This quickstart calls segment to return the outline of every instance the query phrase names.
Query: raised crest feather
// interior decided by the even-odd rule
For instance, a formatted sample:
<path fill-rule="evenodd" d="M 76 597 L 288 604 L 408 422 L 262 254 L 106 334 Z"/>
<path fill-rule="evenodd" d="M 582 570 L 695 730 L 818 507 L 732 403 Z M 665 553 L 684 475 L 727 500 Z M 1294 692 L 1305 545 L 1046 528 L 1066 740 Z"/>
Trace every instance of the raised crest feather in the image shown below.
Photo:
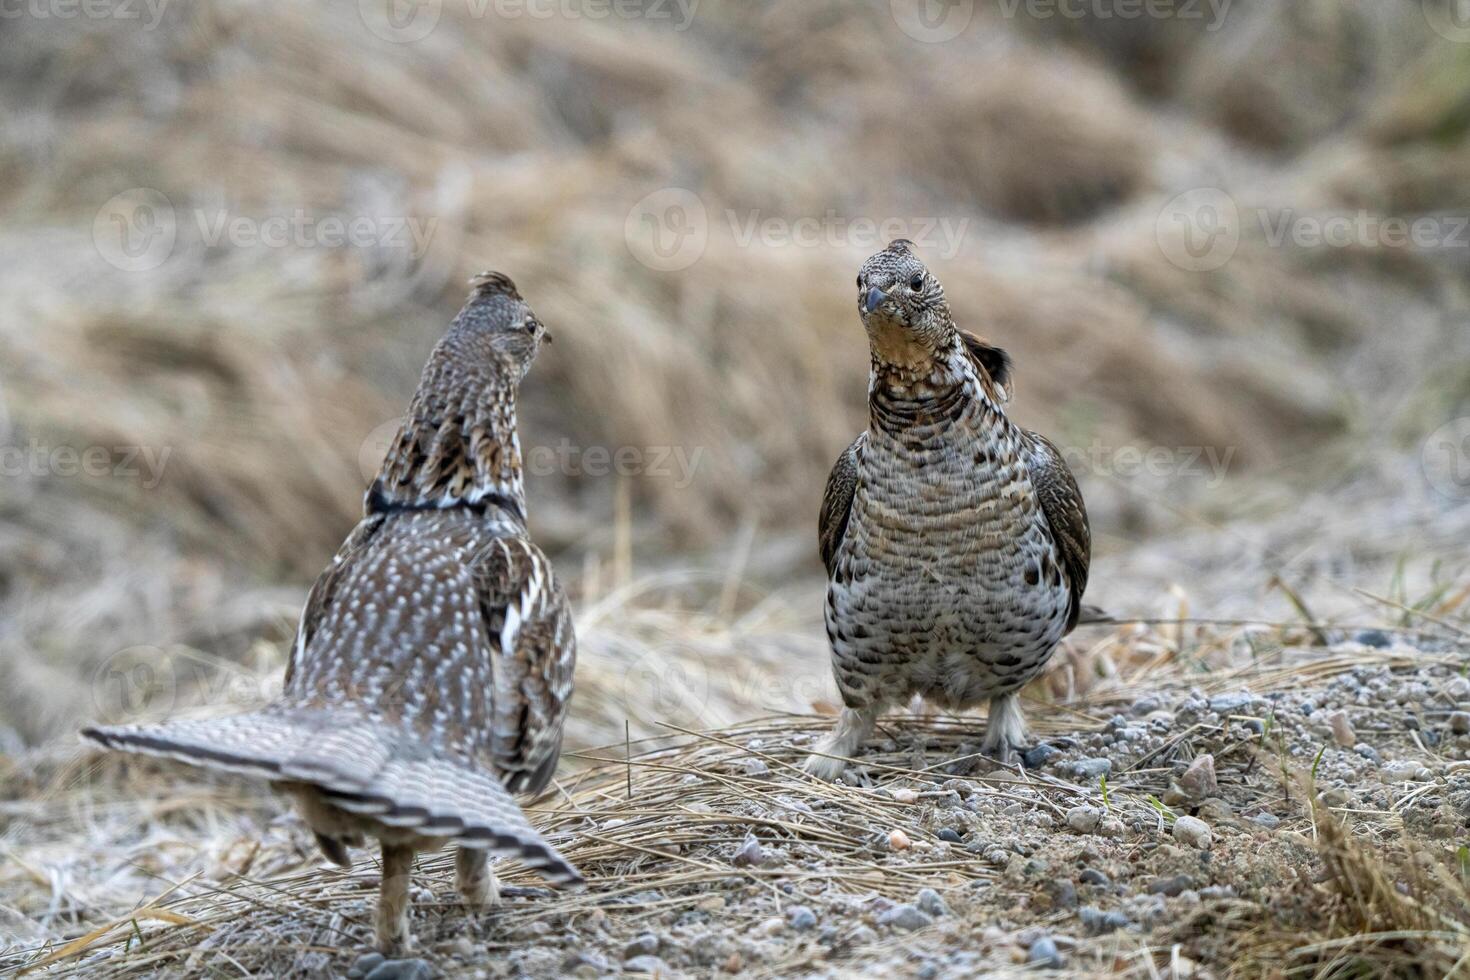
<path fill-rule="evenodd" d="M 504 295 L 518 301 L 524 301 L 513 281 L 503 273 L 495 271 L 485 271 L 471 278 L 472 298 L 480 298 L 498 295 Z"/>

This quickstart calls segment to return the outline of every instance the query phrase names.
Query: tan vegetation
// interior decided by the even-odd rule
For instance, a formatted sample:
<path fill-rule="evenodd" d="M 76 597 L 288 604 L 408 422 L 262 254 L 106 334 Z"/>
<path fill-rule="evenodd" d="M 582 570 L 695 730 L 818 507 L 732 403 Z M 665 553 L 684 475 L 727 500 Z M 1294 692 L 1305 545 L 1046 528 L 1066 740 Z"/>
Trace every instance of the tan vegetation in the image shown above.
<path fill-rule="evenodd" d="M 831 705 L 813 528 L 823 476 L 862 423 L 866 352 L 852 306 L 852 275 L 878 241 L 863 223 L 935 224 L 920 245 L 963 323 L 1015 354 L 1018 417 L 1077 451 L 1099 551 L 1090 599 L 1120 616 L 1169 620 L 1080 636 L 1034 693 L 1059 706 L 1049 731 L 1087 732 L 1152 688 L 1182 693 L 1250 660 L 1255 627 L 1178 624 L 1189 617 L 1320 623 L 1335 646 L 1361 625 L 1430 630 L 1446 655 L 1463 646 L 1465 503 L 1427 487 L 1419 463 L 1426 434 L 1470 410 L 1470 247 L 1387 243 L 1380 223 L 1470 211 L 1470 49 L 1431 30 L 1436 3 L 1234 1 L 1221 20 L 1032 17 L 1025 3 L 981 2 L 958 38 L 933 45 L 905 35 L 887 2 L 699 3 L 685 30 L 655 19 L 481 17 L 454 0 L 422 41 L 394 44 L 367 30 L 356 3 L 217 2 L 167 6 L 156 29 L 121 20 L 7 19 L 0 42 L 0 444 L 25 463 L 0 477 L 0 969 L 53 957 L 63 972 L 142 937 L 143 953 L 107 960 L 118 975 L 282 962 L 352 923 L 371 888 L 370 871 L 317 883 L 287 828 L 256 852 L 248 840 L 281 811 L 248 787 L 77 759 L 69 733 L 106 711 L 243 705 L 273 684 L 305 589 L 355 519 L 378 432 L 402 410 L 426 353 L 480 269 L 510 272 L 556 339 L 532 372 L 521 413 L 525 445 L 679 450 L 698 463 L 689 482 L 649 472 L 599 477 L 561 467 L 531 476 L 531 521 L 576 599 L 583 656 L 569 741 L 585 751 L 551 820 L 602 807 L 637 830 L 581 840 L 575 853 L 608 881 L 663 882 L 680 901 L 706 887 L 703 850 L 671 864 L 656 858 L 679 794 L 748 788 L 745 755 L 790 762 Z M 1455 969 L 1465 930 L 1436 911 L 1461 892 L 1444 854 L 1387 818 L 1336 815 L 1297 810 L 1300 866 L 1333 896 L 1271 926 L 1260 905 L 1194 924 L 1192 956 L 1220 974 L 1247 949 L 1322 977 L 1345 976 L 1356 935 L 1382 936 L 1372 954 Z M 641 198 L 669 186 L 697 193 L 709 233 L 698 261 L 671 272 L 640 263 L 625 226 Z M 131 272 L 108 260 L 110 198 L 157 190 L 172 208 L 178 239 L 157 268 Z M 1168 203 L 1196 188 L 1224 188 L 1239 211 L 1240 240 L 1228 262 L 1191 269 Z M 893 891 L 822 826 L 871 820 L 875 804 L 856 790 L 797 784 L 789 795 L 832 794 L 819 825 L 776 828 L 800 845 L 836 849 L 817 874 Z M 326 219 L 368 218 L 379 238 L 362 247 L 328 247 L 307 236 L 268 247 L 219 224 L 298 215 L 312 235 Z M 1340 247 L 1273 240 L 1275 229 L 1341 212 L 1381 222 Z M 519 904 L 489 942 L 522 947 L 521 923 L 586 913 L 594 898 Z M 623 739 L 655 739 L 633 803 L 616 792 L 629 771 L 589 749 Z M 901 722 L 937 761 L 975 719 Z M 1112 450 L 1159 446 L 1174 454 L 1162 473 L 1124 471 Z M 98 475 L 63 474 L 56 448 L 105 452 Z M 920 769 L 903 739 L 874 779 L 897 785 Z M 746 754 L 669 725 L 773 741 Z M 1043 810 L 1095 794 L 1042 778 Z M 134 704 L 137 664 L 177 671 Z M 1183 451 L 1209 447 L 1223 472 L 1183 467 Z M 802 218 L 822 229 L 814 245 L 789 240 Z M 144 895 L 159 915 L 134 927 L 132 906 Z M 944 874 L 983 877 L 968 857 Z M 798 958 L 759 970 L 817 968 Z M 1139 780 L 1133 803 L 1162 788 Z"/>

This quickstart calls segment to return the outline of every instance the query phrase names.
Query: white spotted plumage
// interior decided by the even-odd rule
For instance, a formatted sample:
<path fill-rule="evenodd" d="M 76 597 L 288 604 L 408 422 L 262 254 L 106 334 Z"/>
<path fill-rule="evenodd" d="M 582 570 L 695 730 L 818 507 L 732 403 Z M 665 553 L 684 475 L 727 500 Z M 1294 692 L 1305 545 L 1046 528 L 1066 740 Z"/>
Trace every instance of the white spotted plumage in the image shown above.
<path fill-rule="evenodd" d="M 391 953 L 407 947 L 407 870 L 414 850 L 456 841 L 458 883 L 467 900 L 477 904 L 494 895 L 494 879 L 484 865 L 485 854 L 516 855 L 557 883 L 580 881 L 578 873 L 525 818 L 510 793 L 542 791 L 555 769 L 572 685 L 575 645 L 568 604 L 540 550 L 527 538 L 515 410 L 515 393 L 545 333 L 508 279 L 492 272 L 477 279 L 471 298 L 431 357 L 407 419 L 366 499 L 366 514 L 312 589 L 292 646 L 283 694 L 276 703 L 249 715 L 159 725 L 87 729 L 84 737 L 111 748 L 155 754 L 269 779 L 293 796 L 329 859 L 346 862 L 346 848 L 367 834 L 382 840 L 384 872 L 377 919 L 378 945 Z"/>

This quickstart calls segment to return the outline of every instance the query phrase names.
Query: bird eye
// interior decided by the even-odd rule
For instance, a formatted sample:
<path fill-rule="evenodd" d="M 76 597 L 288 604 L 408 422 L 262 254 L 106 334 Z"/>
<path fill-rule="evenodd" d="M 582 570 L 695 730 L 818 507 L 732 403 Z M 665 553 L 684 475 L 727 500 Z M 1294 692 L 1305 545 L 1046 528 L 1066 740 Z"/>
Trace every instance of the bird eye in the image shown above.
<path fill-rule="evenodd" d="M 917 273 L 908 281 L 909 288 L 914 291 L 921 289 L 924 281 L 922 273 Z"/>

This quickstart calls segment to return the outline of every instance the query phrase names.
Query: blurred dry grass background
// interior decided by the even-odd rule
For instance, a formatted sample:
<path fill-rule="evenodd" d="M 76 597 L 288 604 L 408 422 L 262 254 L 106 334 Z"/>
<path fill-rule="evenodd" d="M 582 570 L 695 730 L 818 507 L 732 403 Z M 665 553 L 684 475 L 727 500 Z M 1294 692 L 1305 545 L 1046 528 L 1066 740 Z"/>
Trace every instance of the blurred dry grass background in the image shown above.
<path fill-rule="evenodd" d="M 696 463 L 693 473 L 588 474 L 584 455 L 531 476 L 531 523 L 576 599 L 581 655 L 570 747 L 648 736 L 831 708 L 813 524 L 826 469 L 864 422 L 865 344 L 851 307 L 854 269 L 879 244 L 862 222 L 962 230 L 919 242 L 963 322 L 1016 355 L 1017 417 L 1071 447 L 1093 518 L 1097 555 L 1089 598 L 1122 616 L 1162 619 L 1077 636 L 1036 691 L 1081 730 L 1142 692 L 1226 678 L 1275 635 L 1247 622 L 1179 624 L 1185 618 L 1332 622 L 1334 642 L 1368 625 L 1464 634 L 1470 481 L 1424 470 L 1431 435 L 1470 409 L 1470 165 L 1470 30 L 1454 31 L 1450 0 L 1223 0 L 1189 6 L 1198 16 L 1106 17 L 1113 5 L 956 0 L 964 30 L 937 44 L 912 37 L 919 0 L 631 3 L 599 18 L 579 4 L 427 3 L 440 19 L 422 39 L 387 41 L 379 3 L 225 0 L 132 7 L 140 18 L 61 16 L 61 0 L 36 0 L 0 22 L 0 767 L 0 854 L 14 861 L 0 905 L 0 931 L 39 949 L 125 915 L 154 872 L 182 877 L 235 862 L 232 821 L 267 822 L 280 806 L 252 792 L 144 769 L 149 839 L 118 855 L 140 815 L 75 755 L 68 736 L 85 719 L 250 703 L 270 693 L 305 590 L 355 519 L 374 455 L 475 271 L 511 273 L 555 336 L 524 388 L 522 435 L 527 451 L 626 447 Z M 1325 824 L 1320 848 L 1348 914 L 1323 931 L 1258 936 L 1261 962 L 1319 940 L 1329 960 L 1340 930 L 1424 928 L 1381 870 Z M 695 262 L 669 272 L 639 260 L 639 203 L 672 187 L 696 194 L 707 239 Z M 1215 211 L 1175 222 L 1181 194 L 1237 208 L 1239 241 L 1226 261 L 1199 261 Z M 134 237 L 167 211 L 177 240 L 131 272 L 113 219 Z M 1370 220 L 1338 245 L 1274 240 L 1273 228 L 1312 228 L 1331 215 Z M 221 217 L 250 229 L 300 214 L 308 238 L 268 246 L 232 230 L 210 241 Z M 308 237 L 333 220 L 368 223 L 370 243 L 334 248 Z M 1388 241 L 1383 221 L 1428 221 L 1428 241 Z M 99 472 L 74 476 L 58 452 L 101 452 Z M 782 237 L 799 220 L 825 225 L 813 245 Z M 1127 466 L 1120 453 L 1153 448 L 1162 466 Z M 1291 645 L 1322 643 L 1323 630 L 1291 625 Z M 267 848 L 259 877 L 296 868 Z M 157 845 L 153 820 L 183 819 Z M 420 250 L 398 228 L 428 230 Z"/>
<path fill-rule="evenodd" d="M 979 3 L 958 38 L 926 44 L 904 33 L 905 3 L 698 3 L 684 30 L 675 4 L 640 17 L 502 17 L 450 0 L 424 39 L 393 44 L 367 29 L 359 3 L 220 2 L 166 5 L 159 22 L 21 15 L 0 26 L 0 441 L 11 448 L 102 447 L 120 464 L 132 446 L 163 459 L 157 478 L 6 471 L 0 503 L 0 736 L 11 749 L 66 732 L 98 709 L 91 682 L 120 649 L 179 646 L 228 664 L 271 665 L 307 585 L 356 517 L 374 432 L 397 415 L 472 272 L 493 267 L 512 273 L 556 338 L 527 384 L 522 424 L 527 445 L 674 448 L 699 461 L 691 485 L 667 476 L 534 475 L 531 525 L 556 557 L 585 617 L 584 705 L 612 689 L 606 722 L 628 713 L 628 670 L 651 650 L 701 663 L 800 665 L 823 678 L 812 523 L 826 468 L 862 424 L 866 349 L 852 310 L 852 271 L 877 244 L 841 223 L 835 242 L 810 247 L 738 234 L 750 219 L 963 221 L 955 250 L 926 249 L 963 322 L 1013 351 L 1018 365 L 1017 416 L 1072 447 L 1210 447 L 1230 462 L 1223 486 L 1198 469 L 1136 475 L 1083 470 L 1101 555 L 1095 597 L 1125 612 L 1176 613 L 1180 549 L 1214 557 L 1203 613 L 1257 600 L 1282 542 L 1217 533 L 1231 523 L 1305 533 L 1292 508 L 1336 515 L 1328 572 L 1352 578 L 1355 553 L 1376 577 L 1414 545 L 1454 549 L 1442 534 L 1413 539 L 1420 516 L 1465 510 L 1425 487 L 1417 465 L 1424 435 L 1470 407 L 1470 246 L 1276 245 L 1256 217 L 1354 211 L 1411 218 L 1470 212 L 1470 46 L 1436 34 L 1421 3 L 1235 0 L 1215 19 L 1030 16 L 1026 4 Z M 253 222 L 293 213 L 431 228 L 426 249 L 206 242 L 197 225 L 220 214 Z M 645 195 L 671 186 L 695 191 L 709 216 L 701 258 L 677 272 L 642 265 L 624 234 L 630 213 Z M 1167 202 L 1197 187 L 1226 189 L 1245 217 L 1234 257 L 1207 272 L 1182 268 Z M 108 201 L 143 188 L 163 193 L 177 218 L 178 241 L 157 268 L 128 272 L 107 261 Z M 715 723 L 745 716 L 741 697 L 717 695 Z M 1161 562 L 1148 549 L 1177 532 L 1187 541 Z"/>

